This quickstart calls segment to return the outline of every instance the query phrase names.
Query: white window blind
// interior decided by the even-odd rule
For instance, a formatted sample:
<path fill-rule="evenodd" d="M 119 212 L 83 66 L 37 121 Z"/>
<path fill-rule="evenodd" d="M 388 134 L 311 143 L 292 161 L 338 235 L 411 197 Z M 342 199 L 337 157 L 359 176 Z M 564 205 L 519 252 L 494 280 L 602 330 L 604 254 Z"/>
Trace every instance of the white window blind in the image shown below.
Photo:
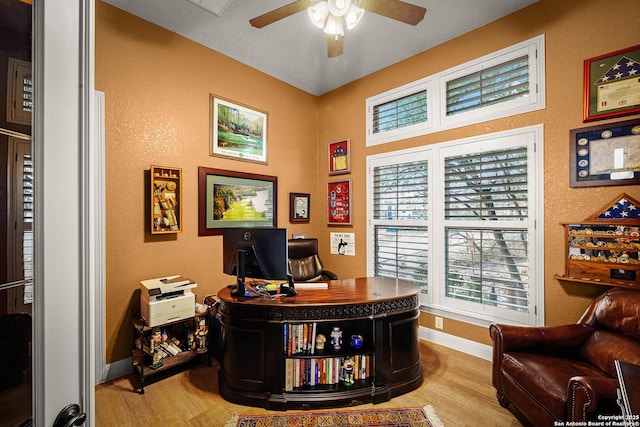
<path fill-rule="evenodd" d="M 529 261 L 528 242 L 529 238 L 528 221 L 528 145 L 514 145 L 508 147 L 474 151 L 444 157 L 444 208 L 446 249 L 445 254 L 446 296 L 463 301 L 508 310 L 528 312 Z"/>
<path fill-rule="evenodd" d="M 374 227 L 373 225 L 374 243 L 374 275 L 379 276 L 404 279 L 420 285 L 423 292 L 427 293 L 429 248 L 427 223 L 428 215 L 428 164 L 426 159 L 409 162 L 377 165 L 373 167 L 373 177 L 372 190 Z"/>
<path fill-rule="evenodd" d="M 527 218 L 528 197 L 527 176 L 527 146 L 520 146 L 487 152 L 473 152 L 445 158 L 445 219 L 483 220 L 487 221 L 508 220 L 523 220 Z"/>
<path fill-rule="evenodd" d="M 418 80 L 373 96 L 366 99 L 367 146 L 382 144 L 439 131 L 525 113 L 545 108 L 545 85 L 544 36 L 540 35 Z"/>
<path fill-rule="evenodd" d="M 446 83 L 446 112 L 447 116 L 478 109 L 495 104 L 509 101 L 529 95 L 529 65 L 528 56 L 524 55 L 509 61 L 457 78 Z"/>
<path fill-rule="evenodd" d="M 373 133 L 379 133 L 406 127 L 421 123 L 427 121 L 427 98 L 426 89 L 421 91 L 382 103 L 373 107 Z"/>
<path fill-rule="evenodd" d="M 8 58 L 7 113 L 7 122 L 27 125 L 31 125 L 31 117 L 33 106 L 33 85 L 32 78 L 31 63 L 13 58 Z"/>
<path fill-rule="evenodd" d="M 542 125 L 392 152 L 367 156 L 367 273 L 371 275 L 399 278 L 420 284 L 422 290 L 421 301 L 432 313 L 445 312 L 458 320 L 485 325 L 498 321 L 534 325 L 544 320 L 543 251 L 544 200 L 542 192 L 543 150 L 535 148 L 542 146 Z"/>

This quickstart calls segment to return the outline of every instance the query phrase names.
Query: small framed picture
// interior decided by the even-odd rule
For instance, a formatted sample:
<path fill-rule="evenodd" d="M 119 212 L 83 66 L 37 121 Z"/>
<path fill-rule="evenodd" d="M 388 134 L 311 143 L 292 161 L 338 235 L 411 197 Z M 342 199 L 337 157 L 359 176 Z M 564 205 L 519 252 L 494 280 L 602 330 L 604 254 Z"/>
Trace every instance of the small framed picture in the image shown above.
<path fill-rule="evenodd" d="M 310 216 L 310 194 L 302 193 L 290 193 L 290 222 L 295 223 L 308 223 Z"/>
<path fill-rule="evenodd" d="M 327 193 L 328 219 L 328 225 L 351 225 L 352 200 L 351 195 L 351 180 L 328 182 Z"/>
<path fill-rule="evenodd" d="M 336 175 L 350 173 L 350 141 L 348 138 L 329 143 L 328 147 L 329 169 L 329 175 Z"/>

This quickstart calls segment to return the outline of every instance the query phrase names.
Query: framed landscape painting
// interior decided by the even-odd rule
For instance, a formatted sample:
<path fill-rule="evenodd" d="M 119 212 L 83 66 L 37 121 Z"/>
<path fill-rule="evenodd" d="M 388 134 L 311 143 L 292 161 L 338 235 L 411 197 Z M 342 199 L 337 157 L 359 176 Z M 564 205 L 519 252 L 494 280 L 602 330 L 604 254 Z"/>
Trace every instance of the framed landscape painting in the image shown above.
<path fill-rule="evenodd" d="M 267 164 L 267 113 L 236 103 L 210 95 L 210 155 Z"/>
<path fill-rule="evenodd" d="M 223 228 L 250 227 L 277 227 L 277 177 L 201 167 L 199 167 L 199 198 L 199 236 L 222 234 Z"/>

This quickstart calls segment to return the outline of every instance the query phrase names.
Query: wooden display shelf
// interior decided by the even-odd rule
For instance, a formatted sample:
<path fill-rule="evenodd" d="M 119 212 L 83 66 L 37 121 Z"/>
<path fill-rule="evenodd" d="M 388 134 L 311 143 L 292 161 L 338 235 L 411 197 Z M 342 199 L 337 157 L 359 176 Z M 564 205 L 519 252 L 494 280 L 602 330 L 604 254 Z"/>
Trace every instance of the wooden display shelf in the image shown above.
<path fill-rule="evenodd" d="M 207 312 L 203 313 L 196 313 L 191 317 L 151 327 L 147 325 L 145 321 L 137 316 L 131 317 L 131 322 L 136 332 L 136 339 L 132 351 L 132 363 L 134 371 L 138 378 L 140 383 L 139 393 L 144 394 L 145 379 L 154 375 L 187 364 L 201 355 L 209 354 L 208 349 L 204 351 L 181 349 L 183 350 L 174 355 L 168 355 L 161 359 L 162 365 L 156 368 L 151 367 L 153 356 L 149 351 L 148 346 L 149 335 L 152 335 L 154 329 L 168 330 L 172 335 L 179 338 L 182 343 L 186 342 L 188 337 L 180 335 L 186 335 L 180 326 L 185 324 L 190 326 L 191 330 L 195 331 L 202 319 L 207 319 Z"/>
<path fill-rule="evenodd" d="M 634 288 L 640 287 L 640 218 L 637 214 L 640 210 L 640 203 L 623 192 L 616 198 L 599 211 L 582 221 L 563 224 L 565 231 L 566 264 L 564 274 L 554 276 L 557 280 L 570 282 Z"/>
<path fill-rule="evenodd" d="M 150 173 L 151 215 L 151 234 L 170 234 L 182 232 L 182 203 L 181 199 L 182 191 L 182 181 L 181 183 L 182 171 L 180 168 L 157 166 L 151 166 Z"/>

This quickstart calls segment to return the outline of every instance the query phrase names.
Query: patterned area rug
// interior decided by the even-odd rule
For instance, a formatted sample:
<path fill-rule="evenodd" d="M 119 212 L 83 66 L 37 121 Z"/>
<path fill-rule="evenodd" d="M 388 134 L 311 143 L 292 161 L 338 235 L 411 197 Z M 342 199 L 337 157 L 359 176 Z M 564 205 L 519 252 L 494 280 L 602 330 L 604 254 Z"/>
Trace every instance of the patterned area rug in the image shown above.
<path fill-rule="evenodd" d="M 373 426 L 396 427 L 443 427 L 433 408 L 429 405 L 422 408 L 400 408 L 353 410 L 337 410 L 333 412 L 313 412 L 279 413 L 267 415 L 236 415 L 227 421 L 224 427 L 366 427 Z"/>

